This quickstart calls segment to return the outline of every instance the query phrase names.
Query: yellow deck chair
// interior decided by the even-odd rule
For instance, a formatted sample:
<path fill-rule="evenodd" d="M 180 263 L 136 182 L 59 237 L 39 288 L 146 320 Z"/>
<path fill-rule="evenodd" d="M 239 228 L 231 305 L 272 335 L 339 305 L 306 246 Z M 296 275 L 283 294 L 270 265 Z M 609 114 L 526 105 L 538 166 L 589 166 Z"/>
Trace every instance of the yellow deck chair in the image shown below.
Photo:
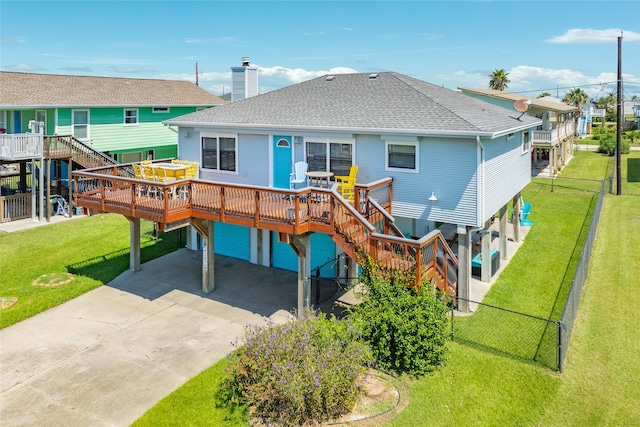
<path fill-rule="evenodd" d="M 343 198 L 349 202 L 353 203 L 355 195 L 355 185 L 357 180 L 356 176 L 358 171 L 358 165 L 352 165 L 348 176 L 335 176 L 334 179 L 338 186 L 338 191 L 340 191 Z"/>
<path fill-rule="evenodd" d="M 197 166 L 193 165 L 189 165 L 186 170 L 186 178 L 196 178 L 198 169 Z"/>
<path fill-rule="evenodd" d="M 178 159 L 172 159 L 171 163 L 174 164 L 179 164 L 182 162 Z"/>

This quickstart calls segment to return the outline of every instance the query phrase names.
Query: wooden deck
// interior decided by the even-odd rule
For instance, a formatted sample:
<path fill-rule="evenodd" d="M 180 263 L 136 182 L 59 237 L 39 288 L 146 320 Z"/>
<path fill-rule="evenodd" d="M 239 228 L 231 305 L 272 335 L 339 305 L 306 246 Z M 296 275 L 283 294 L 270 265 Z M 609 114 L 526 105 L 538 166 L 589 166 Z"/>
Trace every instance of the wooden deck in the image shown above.
<path fill-rule="evenodd" d="M 395 227 L 390 213 L 392 205 L 392 179 L 385 179 L 365 185 L 357 185 L 354 203 L 349 205 L 337 192 L 328 189 L 314 188 L 291 190 L 257 186 L 247 186 L 190 179 L 164 183 L 131 178 L 131 165 L 118 165 L 73 172 L 75 205 L 98 211 L 117 213 L 133 218 L 147 219 L 159 223 L 162 230 L 190 224 L 194 220 L 206 220 L 229 223 L 273 231 L 286 235 L 298 235 L 314 232 L 327 234 L 356 262 L 360 256 L 369 255 L 383 268 L 391 270 L 403 270 L 415 275 L 415 282 L 418 287 L 424 279 L 432 279 L 441 291 L 452 296 L 456 294 L 457 260 L 438 230 L 418 240 L 406 239 Z"/>

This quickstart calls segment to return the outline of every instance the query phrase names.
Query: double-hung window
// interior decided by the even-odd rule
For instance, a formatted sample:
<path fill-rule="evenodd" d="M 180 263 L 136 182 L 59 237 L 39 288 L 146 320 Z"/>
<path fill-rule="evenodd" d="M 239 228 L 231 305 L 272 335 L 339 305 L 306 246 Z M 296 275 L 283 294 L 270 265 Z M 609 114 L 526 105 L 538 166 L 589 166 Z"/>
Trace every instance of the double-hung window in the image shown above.
<path fill-rule="evenodd" d="M 391 170 L 418 173 L 419 171 L 418 163 L 419 155 L 419 147 L 418 142 L 404 141 L 386 141 L 385 144 L 386 151 L 385 162 L 386 162 L 385 166 L 386 170 Z"/>
<path fill-rule="evenodd" d="M 327 171 L 332 172 L 336 175 L 349 175 L 350 169 L 354 162 L 355 153 L 354 146 L 354 140 L 345 138 L 307 138 L 306 143 L 306 156 L 309 171 Z"/>
<path fill-rule="evenodd" d="M 74 137 L 80 140 L 86 140 L 90 139 L 89 118 L 89 110 L 72 110 L 72 132 Z"/>
<path fill-rule="evenodd" d="M 202 168 L 206 169 L 230 172 L 237 172 L 237 136 L 228 134 L 211 134 L 203 133 L 201 137 L 202 145 Z"/>
<path fill-rule="evenodd" d="M 138 109 L 124 109 L 124 125 L 126 126 L 137 125 L 138 123 Z"/>
<path fill-rule="evenodd" d="M 529 131 L 524 131 L 522 134 L 522 152 L 523 154 L 529 151 L 530 150 L 531 138 L 531 132 Z"/>

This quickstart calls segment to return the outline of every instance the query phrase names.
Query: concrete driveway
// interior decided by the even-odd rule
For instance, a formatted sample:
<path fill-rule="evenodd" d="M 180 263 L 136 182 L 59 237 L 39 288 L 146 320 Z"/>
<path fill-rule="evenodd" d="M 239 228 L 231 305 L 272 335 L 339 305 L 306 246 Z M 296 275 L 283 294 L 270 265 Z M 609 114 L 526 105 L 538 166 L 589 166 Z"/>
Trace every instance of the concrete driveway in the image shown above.
<path fill-rule="evenodd" d="M 127 426 L 184 382 L 227 355 L 232 349 L 230 343 L 243 335 L 245 325 L 262 321 L 268 315 L 278 322 L 284 321 L 297 302 L 297 273 L 261 267 L 223 256 L 216 256 L 216 290 L 208 295 L 201 294 L 201 253 L 182 249 L 174 253 L 144 264 L 138 273 L 125 272 L 110 283 L 52 309 L 0 331 L 0 426 Z"/>

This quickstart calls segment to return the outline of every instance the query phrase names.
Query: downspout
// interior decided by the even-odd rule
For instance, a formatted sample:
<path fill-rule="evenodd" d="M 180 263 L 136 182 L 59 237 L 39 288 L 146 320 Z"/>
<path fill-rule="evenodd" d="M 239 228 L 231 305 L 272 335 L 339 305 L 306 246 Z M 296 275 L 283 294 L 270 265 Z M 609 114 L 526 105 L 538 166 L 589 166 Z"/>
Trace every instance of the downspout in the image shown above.
<path fill-rule="evenodd" d="M 485 147 L 482 143 L 480 138 L 477 134 L 476 139 L 477 144 L 480 149 L 480 156 L 479 160 L 480 164 L 479 173 L 479 181 L 478 185 L 479 189 L 479 195 L 477 205 L 477 214 L 476 223 L 482 226 L 485 224 L 480 224 L 482 216 L 484 212 L 485 183 Z"/>

